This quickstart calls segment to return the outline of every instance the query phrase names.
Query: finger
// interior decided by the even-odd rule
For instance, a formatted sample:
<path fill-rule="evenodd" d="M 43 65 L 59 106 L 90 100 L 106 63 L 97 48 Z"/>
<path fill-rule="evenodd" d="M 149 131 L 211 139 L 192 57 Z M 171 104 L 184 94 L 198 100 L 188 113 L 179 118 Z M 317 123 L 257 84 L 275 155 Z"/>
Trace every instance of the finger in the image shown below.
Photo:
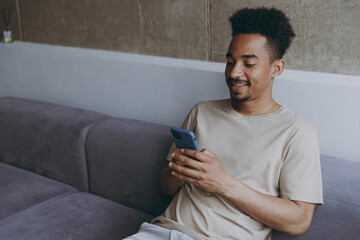
<path fill-rule="evenodd" d="M 199 172 L 191 168 L 190 168 L 176 164 L 172 162 L 170 162 L 168 166 L 176 172 L 189 177 L 195 178 L 197 179 L 199 175 Z"/>
<path fill-rule="evenodd" d="M 197 160 L 201 162 L 209 162 L 209 156 L 208 156 L 202 152 L 196 151 L 197 150 L 185 149 L 181 149 L 181 154 L 188 156 Z"/>
<path fill-rule="evenodd" d="M 213 153 L 207 149 L 205 148 L 200 151 L 209 157 L 213 158 L 217 158 L 217 155 L 214 153 Z"/>
<path fill-rule="evenodd" d="M 171 174 L 178 180 L 183 182 L 184 181 L 188 183 L 192 183 L 196 185 L 198 184 L 196 184 L 198 180 L 194 178 L 184 175 L 181 174 L 175 171 L 172 171 Z"/>
<path fill-rule="evenodd" d="M 179 148 L 174 148 L 173 150 L 172 148 L 172 153 L 176 153 L 180 154 L 181 153 L 181 149 Z"/>
<path fill-rule="evenodd" d="M 174 148 L 172 151 L 171 157 L 172 155 L 172 161 L 176 160 L 174 158 L 175 154 L 181 155 L 182 153 L 181 154 L 181 149 L 179 148 Z"/>
<path fill-rule="evenodd" d="M 192 168 L 196 169 L 200 169 L 200 162 L 185 155 L 181 154 L 172 153 L 173 162 L 179 165 L 185 165 Z"/>
<path fill-rule="evenodd" d="M 184 164 L 175 159 L 172 159 L 171 163 L 172 162 L 176 164 L 181 165 L 183 166 Z"/>
<path fill-rule="evenodd" d="M 178 158 L 179 155 L 182 155 L 180 151 L 180 149 L 178 149 L 176 150 L 171 153 L 172 161 L 173 162 L 174 162 L 178 159 L 175 158 Z M 176 156 L 178 157 L 175 157 Z"/>

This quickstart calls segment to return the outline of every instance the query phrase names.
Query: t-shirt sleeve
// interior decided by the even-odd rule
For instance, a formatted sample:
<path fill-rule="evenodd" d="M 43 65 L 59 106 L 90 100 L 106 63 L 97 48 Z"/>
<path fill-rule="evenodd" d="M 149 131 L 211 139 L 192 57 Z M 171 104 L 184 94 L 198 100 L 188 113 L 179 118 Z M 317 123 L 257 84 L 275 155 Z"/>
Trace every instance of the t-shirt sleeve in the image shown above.
<path fill-rule="evenodd" d="M 194 115 L 196 114 L 196 111 L 194 107 L 188 114 L 184 120 L 181 126 L 182 129 L 191 130 L 189 131 L 194 131 L 195 129 L 195 119 Z M 168 161 L 172 161 L 172 159 L 171 154 L 173 149 L 177 147 L 176 146 L 174 142 L 173 142 L 171 146 L 167 156 L 166 158 Z"/>
<path fill-rule="evenodd" d="M 322 183 L 319 148 L 316 129 L 313 129 L 296 135 L 290 140 L 286 149 L 285 157 L 281 171 L 279 184 L 281 197 L 287 199 L 319 204 L 323 204 Z"/>

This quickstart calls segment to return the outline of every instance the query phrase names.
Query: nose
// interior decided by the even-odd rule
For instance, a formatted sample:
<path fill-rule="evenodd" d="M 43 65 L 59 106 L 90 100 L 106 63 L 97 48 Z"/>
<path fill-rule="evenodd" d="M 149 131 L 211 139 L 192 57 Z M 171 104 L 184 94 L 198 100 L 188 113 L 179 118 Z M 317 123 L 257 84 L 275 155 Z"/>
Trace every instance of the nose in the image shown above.
<path fill-rule="evenodd" d="M 243 77 L 244 75 L 244 68 L 241 63 L 238 63 L 234 64 L 230 70 L 229 74 L 229 78 L 230 77 L 234 79 L 239 79 Z"/>

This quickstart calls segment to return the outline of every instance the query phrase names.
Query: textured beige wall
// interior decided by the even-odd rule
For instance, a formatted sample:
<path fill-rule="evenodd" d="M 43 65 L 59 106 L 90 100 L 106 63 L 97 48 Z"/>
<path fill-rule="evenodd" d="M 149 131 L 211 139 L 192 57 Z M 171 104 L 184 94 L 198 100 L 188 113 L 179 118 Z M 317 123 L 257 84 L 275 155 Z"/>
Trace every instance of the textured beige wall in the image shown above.
<path fill-rule="evenodd" d="M 355 75 L 360 75 L 360 0 L 297 0 L 299 1 L 281 0 L 272 1 L 264 0 L 260 0 L 256 1 L 246 0 L 239 1 L 235 0 L 212 0 L 212 5 L 211 18 L 212 22 L 211 27 L 212 46 L 213 61 L 221 61 L 223 58 L 223 53 L 227 48 L 228 44 L 224 39 L 225 33 L 230 31 L 230 27 L 224 28 L 227 22 L 226 16 L 230 16 L 234 9 L 245 7 L 256 7 L 260 6 L 273 7 L 283 10 L 290 19 L 297 36 L 285 57 L 287 68 L 293 69 Z"/>
<path fill-rule="evenodd" d="M 276 7 L 284 11 L 290 18 L 297 36 L 285 57 L 287 68 L 292 69 L 346 74 L 360 76 L 360 0 L 246 0 L 74 0 L 19 0 L 22 31 L 24 41 L 109 50 L 138 53 L 161 56 L 221 62 L 225 60 L 224 55 L 231 39 L 230 26 L 227 19 L 236 9 L 244 7 Z M 20 38 L 20 30 L 17 19 L 13 19 L 12 26 L 16 40 Z M 16 0 L 0 0 L 0 4 L 15 6 Z"/>
<path fill-rule="evenodd" d="M 131 0 L 27 0 L 21 0 L 21 11 L 23 20 L 24 36 L 25 41 L 38 42 L 80 47 L 104 49 L 128 52 L 144 53 L 145 54 L 195 59 L 201 56 L 206 56 L 207 50 L 203 44 L 207 39 L 206 35 L 204 2 L 196 0 L 177 1 L 159 0 L 153 1 L 145 0 L 139 1 Z"/>

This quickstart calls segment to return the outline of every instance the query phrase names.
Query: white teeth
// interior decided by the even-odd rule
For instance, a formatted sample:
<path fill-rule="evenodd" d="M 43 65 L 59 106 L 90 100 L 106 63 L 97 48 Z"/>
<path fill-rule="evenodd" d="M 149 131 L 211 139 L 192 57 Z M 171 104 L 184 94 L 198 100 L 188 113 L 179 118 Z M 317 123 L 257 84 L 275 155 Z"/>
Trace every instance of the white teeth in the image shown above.
<path fill-rule="evenodd" d="M 248 84 L 234 84 L 235 87 L 239 87 L 246 86 Z"/>

